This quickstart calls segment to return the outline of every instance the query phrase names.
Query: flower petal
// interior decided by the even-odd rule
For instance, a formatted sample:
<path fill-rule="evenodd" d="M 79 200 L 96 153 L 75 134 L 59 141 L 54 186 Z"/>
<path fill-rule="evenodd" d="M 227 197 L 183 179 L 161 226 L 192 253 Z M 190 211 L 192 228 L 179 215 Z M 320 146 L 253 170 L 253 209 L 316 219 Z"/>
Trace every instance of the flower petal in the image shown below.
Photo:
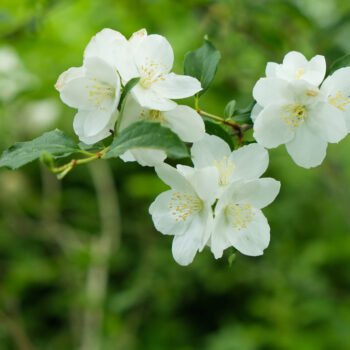
<path fill-rule="evenodd" d="M 237 204 L 249 204 L 253 207 L 257 209 L 261 209 L 265 207 L 274 201 L 280 190 L 280 182 L 275 180 L 271 178 L 263 178 L 250 181 L 239 181 L 233 182 L 230 186 L 224 193 L 220 199 L 223 203 L 218 204 L 219 210 L 221 205 L 225 205 L 231 202 Z"/>
<path fill-rule="evenodd" d="M 176 103 L 170 100 L 159 95 L 151 88 L 147 89 L 143 88 L 139 83 L 131 91 L 132 95 L 141 106 L 150 109 L 162 111 L 167 111 L 175 108 L 177 105 Z"/>
<path fill-rule="evenodd" d="M 98 57 L 104 60 L 113 66 L 115 65 L 115 59 L 118 54 L 118 49 L 121 44 L 127 42 L 126 38 L 120 33 L 114 30 L 108 28 L 104 28 L 91 39 L 86 48 L 84 52 L 84 61 L 91 57 Z"/>
<path fill-rule="evenodd" d="M 254 216 L 252 221 L 248 223 L 246 228 L 239 229 L 227 229 L 226 234 L 227 237 L 235 248 L 243 254 L 250 256 L 258 256 L 263 254 L 264 249 L 268 247 L 270 240 L 270 228 L 268 222 L 266 218 L 260 210 L 254 210 L 253 212 Z"/>
<path fill-rule="evenodd" d="M 214 222 L 214 229 L 209 241 L 209 245 L 213 254 L 216 259 L 221 258 L 223 254 L 223 251 L 232 245 L 230 241 L 227 236 L 227 233 L 230 234 L 230 229 L 228 228 L 228 224 L 225 217 L 224 213 L 217 214 L 216 212 Z"/>
<path fill-rule="evenodd" d="M 338 142 L 342 139 L 347 135 L 347 127 L 344 118 L 344 113 L 330 104 L 331 103 L 318 103 L 310 112 L 309 118 L 306 119 L 308 126 L 315 134 L 320 136 L 324 140 L 328 142 L 334 143 Z"/>
<path fill-rule="evenodd" d="M 139 148 L 134 148 L 129 150 L 119 157 L 125 162 L 130 161 L 136 161 L 142 166 L 155 166 L 161 163 L 165 160 L 167 156 L 165 151 L 159 149 Z M 131 153 L 132 157 L 128 154 Z"/>
<path fill-rule="evenodd" d="M 171 46 L 165 37 L 156 34 L 152 34 L 144 38 L 138 46 L 137 51 L 135 58 L 135 62 L 139 69 L 147 62 L 152 63 L 158 66 L 164 72 L 169 72 L 173 65 L 174 57 L 173 50 Z"/>
<path fill-rule="evenodd" d="M 182 235 L 176 235 L 173 240 L 172 249 L 173 256 L 176 262 L 181 265 L 185 266 L 190 264 L 193 260 L 197 251 L 200 251 L 205 244 L 203 243 L 209 235 L 211 231 L 212 219 L 211 208 L 209 212 L 208 208 L 202 211 L 201 213 L 193 217 L 193 218 L 185 233 Z"/>
<path fill-rule="evenodd" d="M 253 95 L 258 104 L 259 104 L 263 107 L 273 104 L 284 104 L 288 103 L 288 99 L 290 98 L 290 90 L 288 82 L 284 80 L 277 78 L 262 78 L 258 80 L 253 89 Z"/>
<path fill-rule="evenodd" d="M 345 67 L 337 70 L 331 75 L 326 78 L 321 87 L 321 91 L 325 93 L 327 96 L 330 95 L 334 95 L 339 91 L 345 96 L 343 97 L 348 97 L 350 94 L 350 67 Z"/>
<path fill-rule="evenodd" d="M 114 130 L 114 126 L 117 119 L 118 113 L 116 110 L 112 115 L 110 120 L 107 124 L 104 129 L 103 129 L 95 135 L 86 137 L 84 135 L 84 127 L 83 123 L 84 119 L 80 118 L 80 122 L 78 119 L 78 123 L 75 124 L 75 128 L 74 129 L 79 138 L 79 140 L 88 145 L 90 145 L 98 142 L 102 140 L 107 137 L 111 136 L 111 130 Z"/>
<path fill-rule="evenodd" d="M 73 123 L 73 127 L 76 133 L 80 136 L 86 138 L 94 136 L 98 134 L 104 130 L 111 120 L 113 114 L 109 111 L 104 110 L 94 111 L 79 110 L 74 119 Z"/>
<path fill-rule="evenodd" d="M 163 234 L 168 235 L 183 235 L 186 231 L 192 220 L 192 217 L 188 217 L 187 220 L 177 220 L 176 216 L 172 214 L 172 211 L 170 207 L 173 195 L 174 195 L 174 190 L 170 190 L 159 194 L 149 208 L 149 212 L 152 216 L 153 222 L 157 230 Z"/>
<path fill-rule="evenodd" d="M 172 188 L 179 190 L 187 190 L 191 189 L 187 181 L 183 175 L 176 169 L 165 163 L 155 166 L 155 170 L 160 179 Z"/>
<path fill-rule="evenodd" d="M 276 77 L 276 68 L 280 65 L 274 62 L 268 62 L 266 66 L 265 72 L 266 76 L 271 78 Z"/>
<path fill-rule="evenodd" d="M 186 142 L 194 142 L 199 140 L 203 138 L 205 134 L 205 128 L 203 120 L 195 110 L 187 106 L 182 105 L 178 105 L 177 107 L 169 111 L 164 112 L 164 117 L 166 121 L 163 125 L 168 127 L 180 137 L 180 139 Z"/>
<path fill-rule="evenodd" d="M 302 75 L 302 79 L 303 79 L 314 85 L 319 86 L 323 80 L 325 76 L 326 72 L 326 64 L 325 57 L 321 55 L 316 55 L 309 61 L 307 66 L 307 70 L 303 76 Z"/>
<path fill-rule="evenodd" d="M 114 87 L 119 90 L 120 88 L 119 78 L 117 73 L 115 69 L 110 65 L 101 59 L 97 57 L 90 57 L 85 60 L 84 65 L 86 68 L 86 76 L 91 79 L 97 81 L 101 83 L 105 83 Z"/>
<path fill-rule="evenodd" d="M 301 67 L 305 66 L 308 62 L 304 55 L 299 52 L 295 51 L 290 51 L 292 52 L 287 53 L 284 58 L 283 61 L 283 65 L 286 67 L 293 67 L 291 68 L 297 67 Z"/>
<path fill-rule="evenodd" d="M 146 113 L 145 109 L 141 107 L 139 103 L 131 96 L 133 95 L 129 95 L 127 98 L 124 109 L 123 116 L 122 120 L 120 124 L 120 131 L 124 129 L 131 124 L 141 119 L 142 118 L 142 114 L 146 114 Z"/>
<path fill-rule="evenodd" d="M 226 157 L 227 158 L 230 156 L 231 152 L 230 148 L 227 143 L 220 138 L 214 135 L 205 134 L 205 136 L 199 141 L 194 143 L 191 149 L 191 153 L 192 159 L 194 166 L 200 168 L 214 165 L 215 161 L 220 162 L 222 158 Z"/>
<path fill-rule="evenodd" d="M 251 116 L 250 116 L 253 122 L 255 122 L 256 119 L 260 113 L 263 109 L 263 107 L 257 103 L 256 103 L 252 109 L 251 114 Z"/>
<path fill-rule="evenodd" d="M 215 201 L 216 195 L 218 188 L 218 178 L 219 176 L 217 168 L 214 166 L 210 166 L 198 169 L 185 166 L 181 165 L 177 165 L 177 168 L 180 173 L 185 176 L 187 180 L 200 198 L 204 201 L 206 201 L 211 204 Z"/>
<path fill-rule="evenodd" d="M 132 48 L 132 50 L 135 50 L 135 53 L 137 49 L 139 44 L 140 44 L 143 39 L 147 37 L 147 30 L 143 28 L 144 29 L 142 29 L 138 31 L 133 33 L 129 40 L 129 42 Z"/>
<path fill-rule="evenodd" d="M 301 127 L 297 128 L 294 139 L 288 143 L 286 145 L 287 150 L 297 165 L 306 168 L 314 167 L 320 165 L 325 157 L 326 156 L 327 142 L 323 140 L 318 136 L 311 132 L 306 124 Z"/>
<path fill-rule="evenodd" d="M 294 133 L 291 128 L 287 126 L 285 122 L 280 118 L 280 116 L 282 109 L 282 105 L 269 105 L 260 113 L 254 124 L 254 138 L 263 146 L 267 148 L 275 148 L 281 144 L 286 143 L 293 139 Z"/>
<path fill-rule="evenodd" d="M 71 67 L 66 71 L 61 74 L 58 79 L 55 85 L 55 88 L 59 91 L 61 91 L 64 86 L 70 81 L 74 79 L 79 78 L 85 77 L 85 68 L 83 67 Z"/>
<path fill-rule="evenodd" d="M 254 143 L 242 147 L 237 150 L 233 151 L 228 160 L 234 164 L 233 175 L 232 180 L 243 179 L 247 180 L 259 178 L 266 170 L 268 166 L 269 158 L 268 153 L 260 144 Z"/>
<path fill-rule="evenodd" d="M 160 95 L 167 98 L 172 99 L 177 99 L 189 97 L 194 95 L 202 89 L 200 82 L 195 78 L 189 76 L 183 75 L 179 75 L 172 73 L 170 73 L 164 76 L 164 80 L 160 80 L 152 85 L 152 88 Z"/>

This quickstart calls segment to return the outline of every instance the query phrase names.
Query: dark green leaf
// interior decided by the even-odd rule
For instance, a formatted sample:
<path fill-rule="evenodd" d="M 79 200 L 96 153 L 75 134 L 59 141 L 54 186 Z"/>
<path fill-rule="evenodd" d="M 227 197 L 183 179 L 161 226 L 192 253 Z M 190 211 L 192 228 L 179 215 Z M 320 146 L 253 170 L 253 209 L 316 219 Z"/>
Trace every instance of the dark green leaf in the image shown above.
<path fill-rule="evenodd" d="M 247 107 L 241 109 L 237 109 L 234 114 L 234 116 L 230 119 L 232 120 L 239 123 L 244 124 L 251 124 L 253 123 L 251 119 L 251 112 L 255 104 L 255 102 L 251 102 Z"/>
<path fill-rule="evenodd" d="M 137 77 L 128 81 L 128 82 L 125 86 L 121 95 L 121 96 L 118 107 L 119 113 L 119 114 L 115 128 L 115 134 L 118 134 L 119 129 L 121 121 L 123 117 L 124 109 L 127 98 L 133 87 L 139 82 L 140 78 L 141 77 Z"/>
<path fill-rule="evenodd" d="M 16 169 L 28 163 L 40 158 L 43 152 L 57 156 L 68 155 L 79 150 L 78 145 L 67 135 L 58 129 L 45 133 L 41 136 L 31 141 L 25 142 L 20 142 L 16 143 L 7 150 L 3 152 L 0 158 L 0 167 L 7 167 L 11 169 Z"/>
<path fill-rule="evenodd" d="M 140 81 L 140 77 L 135 77 L 137 78 L 131 78 L 133 79 L 129 80 L 125 86 L 121 95 L 118 107 L 119 111 L 120 110 L 127 96 L 135 85 Z"/>
<path fill-rule="evenodd" d="M 219 137 L 225 141 L 230 147 L 232 151 L 234 149 L 234 145 L 232 137 L 229 134 L 226 130 L 222 128 L 219 124 L 206 120 L 205 123 L 206 133 L 210 134 L 211 135 L 215 135 Z"/>
<path fill-rule="evenodd" d="M 179 138 L 179 137 L 168 128 L 162 127 L 160 123 L 156 123 L 142 120 L 134 123 L 121 131 L 114 140 L 104 158 L 108 158 L 117 157 L 129 149 L 134 148 L 146 148 L 163 149 L 170 158 L 184 158 L 189 156 L 187 149 L 183 142 Z"/>
<path fill-rule="evenodd" d="M 334 61 L 329 70 L 329 74 L 331 74 L 335 71 L 341 68 L 350 66 L 350 54 L 347 54 L 343 56 Z"/>
<path fill-rule="evenodd" d="M 214 78 L 216 73 L 219 61 L 221 57 L 220 52 L 215 48 L 211 42 L 205 39 L 203 45 L 199 49 L 192 51 L 188 52 L 185 56 L 184 65 L 184 74 L 197 78 L 201 83 L 203 90 L 198 94 L 200 95 L 204 93 L 207 89 Z"/>
<path fill-rule="evenodd" d="M 226 106 L 224 112 L 225 119 L 227 119 L 231 118 L 234 114 L 236 105 L 236 101 L 235 100 L 231 100 Z"/>

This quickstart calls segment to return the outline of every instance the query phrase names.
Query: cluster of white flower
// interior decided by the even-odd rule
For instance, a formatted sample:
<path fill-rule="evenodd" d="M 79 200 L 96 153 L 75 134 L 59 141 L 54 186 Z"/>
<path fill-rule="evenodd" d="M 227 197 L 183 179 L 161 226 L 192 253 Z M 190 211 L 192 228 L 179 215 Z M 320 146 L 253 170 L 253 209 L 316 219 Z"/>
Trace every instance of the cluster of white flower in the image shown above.
<path fill-rule="evenodd" d="M 232 152 L 227 144 L 219 137 L 206 134 L 203 139 L 193 144 L 191 152 L 194 168 L 178 164 L 176 169 L 166 164 L 156 166 L 157 175 L 172 189 L 159 195 L 151 205 L 150 210 L 155 226 L 161 233 L 175 236 L 173 241 L 172 250 L 175 260 L 182 265 L 187 265 L 191 263 L 196 253 L 208 245 L 216 258 L 221 258 L 224 249 L 232 246 L 244 254 L 254 256 L 261 255 L 270 242 L 270 229 L 267 221 L 261 210 L 275 199 L 280 189 L 280 183 L 274 179 L 268 178 L 259 179 L 268 166 L 268 153 L 263 147 L 257 144 L 250 144 Z"/>
<path fill-rule="evenodd" d="M 285 57 L 282 64 L 268 63 L 266 69 L 266 78 L 261 78 L 256 84 L 253 90 L 253 95 L 257 103 L 254 108 L 251 116 L 254 123 L 254 136 L 257 142 L 267 148 L 274 148 L 285 143 L 288 152 L 298 166 L 308 168 L 320 165 L 325 157 L 328 142 L 335 143 L 344 138 L 350 130 L 350 110 L 348 106 L 350 102 L 349 96 L 350 92 L 350 67 L 342 68 L 336 71 L 323 81 L 326 71 L 326 62 L 323 56 L 317 55 L 309 61 L 299 52 L 290 52 Z"/>
<path fill-rule="evenodd" d="M 118 116 L 117 108 L 121 94 L 122 86 L 133 78 L 140 77 L 139 82 L 132 90 L 125 107 L 122 121 L 120 126 L 121 130 L 137 120 L 144 119 L 158 122 L 174 131 L 183 141 L 190 142 L 196 141 L 203 137 L 205 130 L 203 121 L 196 111 L 189 107 L 176 104 L 172 99 L 179 99 L 192 96 L 201 90 L 200 82 L 196 78 L 171 73 L 174 57 L 172 48 L 167 40 L 163 36 L 157 35 L 148 35 L 145 29 L 135 32 L 128 41 L 120 32 L 109 29 L 104 29 L 91 39 L 84 52 L 83 67 L 74 67 L 61 74 L 55 86 L 60 93 L 62 101 L 71 107 L 79 109 L 73 122 L 74 129 L 80 140 L 87 144 L 93 144 L 111 135 Z M 161 162 L 167 157 L 163 150 L 134 149 L 126 152 L 121 158 L 126 161 L 132 161 L 137 160 L 142 165 L 152 166 Z"/>
<path fill-rule="evenodd" d="M 192 262 L 197 252 L 209 246 L 216 259 L 221 257 L 225 249 L 232 246 L 244 254 L 254 256 L 261 255 L 270 242 L 270 229 L 267 221 L 261 210 L 275 199 L 280 189 L 280 182 L 270 178 L 259 178 L 268 167 L 268 154 L 265 148 L 273 148 L 285 143 L 290 155 L 298 165 L 307 168 L 319 165 L 325 157 L 328 142 L 339 142 L 350 130 L 349 98 L 350 90 L 350 67 L 340 69 L 323 81 L 326 73 L 326 64 L 323 56 L 316 56 L 309 61 L 299 52 L 291 52 L 285 56 L 282 64 L 268 63 L 266 69 L 266 77 L 259 80 L 252 91 L 257 102 L 252 111 L 251 118 L 254 123 L 254 136 L 257 143 L 247 145 L 231 152 L 229 145 L 217 136 L 206 134 L 204 123 L 198 112 L 190 107 L 176 104 L 173 100 L 192 96 L 202 90 L 199 80 L 192 77 L 170 73 L 174 58 L 173 51 L 167 40 L 159 35 L 150 35 L 143 29 L 133 34 L 128 41 L 121 33 L 109 29 L 105 29 L 92 38 L 85 50 L 82 68 L 72 68 L 61 74 L 56 85 L 62 100 L 68 105 L 78 109 L 73 125 L 80 140 L 87 144 L 93 144 L 111 135 L 119 118 L 117 131 L 121 131 L 140 120 L 157 122 L 170 129 L 183 141 L 192 143 L 191 154 L 194 167 L 179 165 L 175 168 L 165 163 L 166 153 L 163 149 L 141 148 L 132 148 L 120 156 L 124 161 L 138 161 L 141 165 L 154 166 L 157 174 L 171 189 L 159 195 L 152 204 L 149 210 L 156 228 L 165 235 L 174 235 L 172 249 L 175 260 L 183 266 Z M 129 81 L 135 78 L 140 78 L 128 95 L 122 108 L 118 108 L 123 90 Z"/>

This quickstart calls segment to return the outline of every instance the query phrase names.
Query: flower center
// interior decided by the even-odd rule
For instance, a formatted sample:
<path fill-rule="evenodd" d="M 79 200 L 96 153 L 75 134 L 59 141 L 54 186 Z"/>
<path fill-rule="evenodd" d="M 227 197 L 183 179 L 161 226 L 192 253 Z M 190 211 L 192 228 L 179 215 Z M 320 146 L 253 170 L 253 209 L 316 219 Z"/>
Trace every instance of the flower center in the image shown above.
<path fill-rule="evenodd" d="M 290 104 L 282 106 L 282 110 L 280 112 L 280 116 L 279 118 L 285 122 L 287 126 L 287 127 L 291 127 L 291 130 L 294 131 L 296 127 L 299 127 L 305 120 L 307 116 L 306 106 L 302 104 L 298 103 L 300 104 Z"/>
<path fill-rule="evenodd" d="M 240 230 L 246 228 L 248 223 L 250 223 L 255 215 L 256 214 L 252 212 L 251 204 L 229 204 L 226 208 L 226 215 L 228 219 L 232 224 L 233 228 Z"/>
<path fill-rule="evenodd" d="M 183 192 L 173 192 L 170 200 L 169 207 L 173 216 L 175 216 L 176 220 L 177 221 L 181 220 L 185 222 L 189 216 L 197 213 L 201 210 L 203 206 L 202 202 L 196 195 L 188 193 L 187 190 Z"/>
<path fill-rule="evenodd" d="M 106 97 L 113 97 L 115 93 L 115 89 L 109 85 L 98 82 L 96 82 L 96 78 L 94 78 L 95 83 L 88 85 L 85 86 L 86 89 L 89 89 L 89 96 L 88 101 L 94 103 L 93 107 L 98 109 L 101 110 L 105 110 L 106 108 L 102 105 Z"/>
<path fill-rule="evenodd" d="M 349 98 L 348 97 L 344 97 L 340 91 L 338 91 L 336 95 L 331 97 L 329 97 L 329 102 L 335 107 L 344 112 L 346 111 L 346 107 L 350 102 Z"/>
<path fill-rule="evenodd" d="M 219 175 L 219 185 L 221 186 L 225 186 L 229 184 L 232 175 L 235 167 L 233 163 L 224 156 L 219 163 L 217 160 L 214 160 L 213 165 L 218 169 Z"/>
<path fill-rule="evenodd" d="M 305 69 L 303 68 L 299 68 L 297 69 L 296 70 L 296 74 L 295 72 L 297 79 L 299 79 L 304 75 L 305 71 Z"/>
<path fill-rule="evenodd" d="M 165 64 L 160 64 L 153 61 L 148 61 L 148 58 L 146 58 L 146 62 L 142 65 L 141 66 L 140 77 L 141 75 L 140 84 L 143 88 L 147 89 L 153 84 L 159 81 L 161 81 L 165 80 L 164 76 L 165 76 L 164 70 L 168 69 L 167 68 Z"/>

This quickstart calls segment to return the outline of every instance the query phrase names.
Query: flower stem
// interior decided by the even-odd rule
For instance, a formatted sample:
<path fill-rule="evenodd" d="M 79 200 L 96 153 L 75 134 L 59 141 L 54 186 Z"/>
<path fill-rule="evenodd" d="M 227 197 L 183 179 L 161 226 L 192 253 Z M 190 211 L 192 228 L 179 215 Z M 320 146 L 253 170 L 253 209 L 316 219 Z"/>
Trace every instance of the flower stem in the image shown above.
<path fill-rule="evenodd" d="M 89 157 L 80 159 L 73 159 L 69 162 L 63 165 L 58 167 L 53 167 L 49 169 L 54 173 L 58 173 L 57 174 L 58 179 L 62 179 L 72 170 L 74 166 L 88 163 L 101 158 L 107 151 L 109 147 L 107 147 L 95 154 L 87 152 L 88 151 L 80 152 L 82 153 L 90 155 Z"/>
<path fill-rule="evenodd" d="M 241 125 L 233 121 L 227 120 L 223 118 L 210 113 L 204 111 L 199 109 L 197 109 L 197 112 L 201 115 L 206 117 L 220 122 L 226 125 L 228 125 L 232 127 L 236 130 L 240 130 L 241 126 Z"/>
<path fill-rule="evenodd" d="M 230 120 L 227 120 L 223 118 L 210 113 L 204 111 L 197 108 L 197 112 L 201 115 L 219 122 L 223 124 L 231 126 L 235 131 L 232 134 L 232 136 L 238 136 L 238 139 L 237 148 L 240 148 L 242 145 L 242 143 L 244 132 L 252 128 L 254 126 L 250 124 L 244 124 L 242 125 Z M 196 98 L 196 107 L 198 106 L 197 102 L 199 101 Z"/>

